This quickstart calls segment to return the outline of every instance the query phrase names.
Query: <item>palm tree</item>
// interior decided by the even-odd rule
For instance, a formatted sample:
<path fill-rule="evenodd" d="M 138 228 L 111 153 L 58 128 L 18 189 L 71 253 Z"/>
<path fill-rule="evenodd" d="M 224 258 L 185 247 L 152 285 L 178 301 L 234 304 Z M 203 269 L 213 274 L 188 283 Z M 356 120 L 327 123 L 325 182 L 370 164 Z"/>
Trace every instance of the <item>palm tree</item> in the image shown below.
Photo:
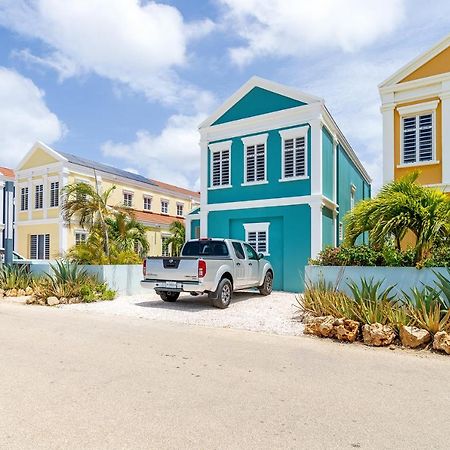
<path fill-rule="evenodd" d="M 87 227 L 89 231 L 95 227 L 101 231 L 103 238 L 103 250 L 107 257 L 109 257 L 109 234 L 106 219 L 112 215 L 117 209 L 109 205 L 110 201 L 110 196 L 116 187 L 114 185 L 100 194 L 98 188 L 97 177 L 96 177 L 95 187 L 87 183 L 81 182 L 68 185 L 64 189 L 65 198 L 62 207 L 62 211 L 64 219 L 69 222 L 75 218 L 83 228 Z"/>
<path fill-rule="evenodd" d="M 183 223 L 177 220 L 170 225 L 170 231 L 171 235 L 168 240 L 168 244 L 171 245 L 172 254 L 175 256 L 179 256 L 182 248 L 185 242 L 186 237 L 185 232 L 185 227 Z"/>
<path fill-rule="evenodd" d="M 411 232 L 415 238 L 415 263 L 420 262 L 430 250 L 435 243 L 449 236 L 450 232 L 450 198 L 445 194 L 435 189 L 425 187 L 417 183 L 418 172 L 414 172 L 398 180 L 392 182 L 384 186 L 375 198 L 360 202 L 355 208 L 346 215 L 346 234 L 345 245 L 353 245 L 360 234 L 369 231 L 371 245 L 381 248 L 389 238 L 394 238 L 397 249 L 401 250 L 401 242 L 407 232 Z"/>
<path fill-rule="evenodd" d="M 110 238 L 120 252 L 134 252 L 138 253 L 140 257 L 144 257 L 149 252 L 149 244 L 146 235 L 147 228 L 141 223 L 136 220 L 129 212 L 120 211 L 115 213 L 113 217 L 109 217 L 105 220 L 109 230 Z M 136 252 L 136 247 L 139 250 Z"/>

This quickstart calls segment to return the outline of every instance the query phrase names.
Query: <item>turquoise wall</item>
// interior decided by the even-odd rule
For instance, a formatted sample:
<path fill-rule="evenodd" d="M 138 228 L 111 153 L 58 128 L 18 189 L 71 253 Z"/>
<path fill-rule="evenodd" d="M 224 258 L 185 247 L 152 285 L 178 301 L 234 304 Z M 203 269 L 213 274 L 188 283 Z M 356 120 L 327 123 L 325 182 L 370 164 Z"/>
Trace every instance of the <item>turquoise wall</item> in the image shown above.
<path fill-rule="evenodd" d="M 337 166 L 338 172 L 337 195 L 339 209 L 338 222 L 343 222 L 344 236 L 345 238 L 345 223 L 344 219 L 345 215 L 350 209 L 351 187 L 352 183 L 356 187 L 355 198 L 355 204 L 357 204 L 360 200 L 370 198 L 370 186 L 364 179 L 351 160 L 340 145 L 338 145 Z M 358 238 L 357 242 L 358 244 L 367 243 L 367 235 L 363 235 Z M 338 238 L 338 243 L 340 243 Z"/>
<path fill-rule="evenodd" d="M 322 248 L 325 248 L 329 246 L 333 246 L 334 229 L 333 222 L 333 215 L 332 211 L 324 207 L 322 210 Z"/>
<path fill-rule="evenodd" d="M 303 279 L 304 269 L 310 256 L 310 205 L 290 206 L 247 209 L 209 212 L 208 217 L 208 237 L 229 238 L 245 240 L 245 233 L 244 224 L 255 222 L 270 222 L 269 231 L 269 250 L 270 254 L 267 258 L 272 264 L 274 268 L 274 289 L 295 292 L 302 292 L 304 285 Z"/>
<path fill-rule="evenodd" d="M 196 231 L 200 226 L 200 220 L 198 219 L 196 219 L 191 221 L 191 232 L 190 239 L 194 239 L 197 237 L 196 232 Z"/>
<path fill-rule="evenodd" d="M 333 139 L 324 126 L 322 129 L 322 179 L 323 187 L 322 185 L 323 194 L 330 199 L 334 198 L 333 197 L 333 179 L 334 181 L 333 172 Z"/>
<path fill-rule="evenodd" d="M 255 87 L 246 95 L 242 98 L 212 124 L 215 125 L 241 119 L 300 106 L 304 105 L 305 103 L 267 90 L 259 87 Z"/>
<path fill-rule="evenodd" d="M 245 136 L 232 137 L 231 158 L 231 181 L 232 187 L 221 189 L 208 190 L 208 204 L 217 203 L 274 198 L 309 195 L 311 191 L 309 179 L 284 182 L 278 182 L 282 175 L 281 168 L 281 151 L 282 141 L 279 131 L 282 129 L 294 128 L 288 127 L 273 130 L 269 130 L 256 134 L 268 133 L 267 146 L 267 177 L 268 183 L 264 184 L 249 186 L 240 186 L 244 181 L 244 146 L 241 138 Z M 308 174 L 310 174 L 310 160 L 311 136 L 310 129 L 308 131 L 308 147 L 307 151 L 308 155 Z M 208 155 L 208 186 L 210 186 L 210 152 Z M 300 124 L 294 126 L 304 126 L 308 124 Z"/>

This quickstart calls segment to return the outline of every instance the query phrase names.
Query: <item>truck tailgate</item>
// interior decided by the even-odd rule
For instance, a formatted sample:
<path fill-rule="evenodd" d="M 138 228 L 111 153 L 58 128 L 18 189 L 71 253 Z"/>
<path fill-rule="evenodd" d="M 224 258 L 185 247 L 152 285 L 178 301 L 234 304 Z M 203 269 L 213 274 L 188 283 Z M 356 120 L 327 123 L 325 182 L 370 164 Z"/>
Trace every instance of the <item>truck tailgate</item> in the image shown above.
<path fill-rule="evenodd" d="M 147 280 L 164 281 L 180 281 L 187 282 L 198 281 L 198 258 L 194 257 L 149 257 L 146 262 L 145 277 L 143 277 Z"/>

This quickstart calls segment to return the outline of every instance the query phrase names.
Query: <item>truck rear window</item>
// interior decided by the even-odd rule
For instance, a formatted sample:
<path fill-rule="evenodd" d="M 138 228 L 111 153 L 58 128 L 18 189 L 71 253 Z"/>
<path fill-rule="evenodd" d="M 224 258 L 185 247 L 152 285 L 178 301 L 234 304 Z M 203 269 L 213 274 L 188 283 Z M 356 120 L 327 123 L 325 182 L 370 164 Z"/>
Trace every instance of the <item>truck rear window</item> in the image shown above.
<path fill-rule="evenodd" d="M 207 241 L 195 241 L 187 242 L 184 246 L 182 252 L 182 256 L 229 256 L 228 249 L 224 241 Z"/>

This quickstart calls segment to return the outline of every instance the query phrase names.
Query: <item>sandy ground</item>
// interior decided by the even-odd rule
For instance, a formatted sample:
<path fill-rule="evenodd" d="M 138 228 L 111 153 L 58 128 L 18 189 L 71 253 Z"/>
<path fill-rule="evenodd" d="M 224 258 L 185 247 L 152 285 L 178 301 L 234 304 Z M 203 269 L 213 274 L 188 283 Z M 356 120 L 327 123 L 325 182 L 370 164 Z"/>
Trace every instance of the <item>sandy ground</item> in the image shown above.
<path fill-rule="evenodd" d="M 297 335 L 303 333 L 303 325 L 297 321 L 293 319 L 297 312 L 295 295 L 282 292 L 273 292 L 270 296 L 264 297 L 254 292 L 235 292 L 230 306 L 225 311 L 212 307 L 206 295 L 194 297 L 188 294 L 182 294 L 177 302 L 173 303 L 164 302 L 152 290 L 146 295 L 124 296 L 109 302 L 99 302 L 88 304 L 62 305 L 58 308 L 81 311 L 93 314 L 99 314 L 116 315 L 174 322 L 186 324 L 239 329 L 286 335 Z"/>
<path fill-rule="evenodd" d="M 305 337 L 285 336 L 228 329 L 192 326 L 116 315 L 88 314 L 61 308 L 49 308 L 0 302 L 0 449 L 7 449 L 253 449 L 447 449 L 449 441 L 446 423 L 450 401 L 450 358 L 443 356 L 421 358 L 407 352 L 365 348 Z"/>

